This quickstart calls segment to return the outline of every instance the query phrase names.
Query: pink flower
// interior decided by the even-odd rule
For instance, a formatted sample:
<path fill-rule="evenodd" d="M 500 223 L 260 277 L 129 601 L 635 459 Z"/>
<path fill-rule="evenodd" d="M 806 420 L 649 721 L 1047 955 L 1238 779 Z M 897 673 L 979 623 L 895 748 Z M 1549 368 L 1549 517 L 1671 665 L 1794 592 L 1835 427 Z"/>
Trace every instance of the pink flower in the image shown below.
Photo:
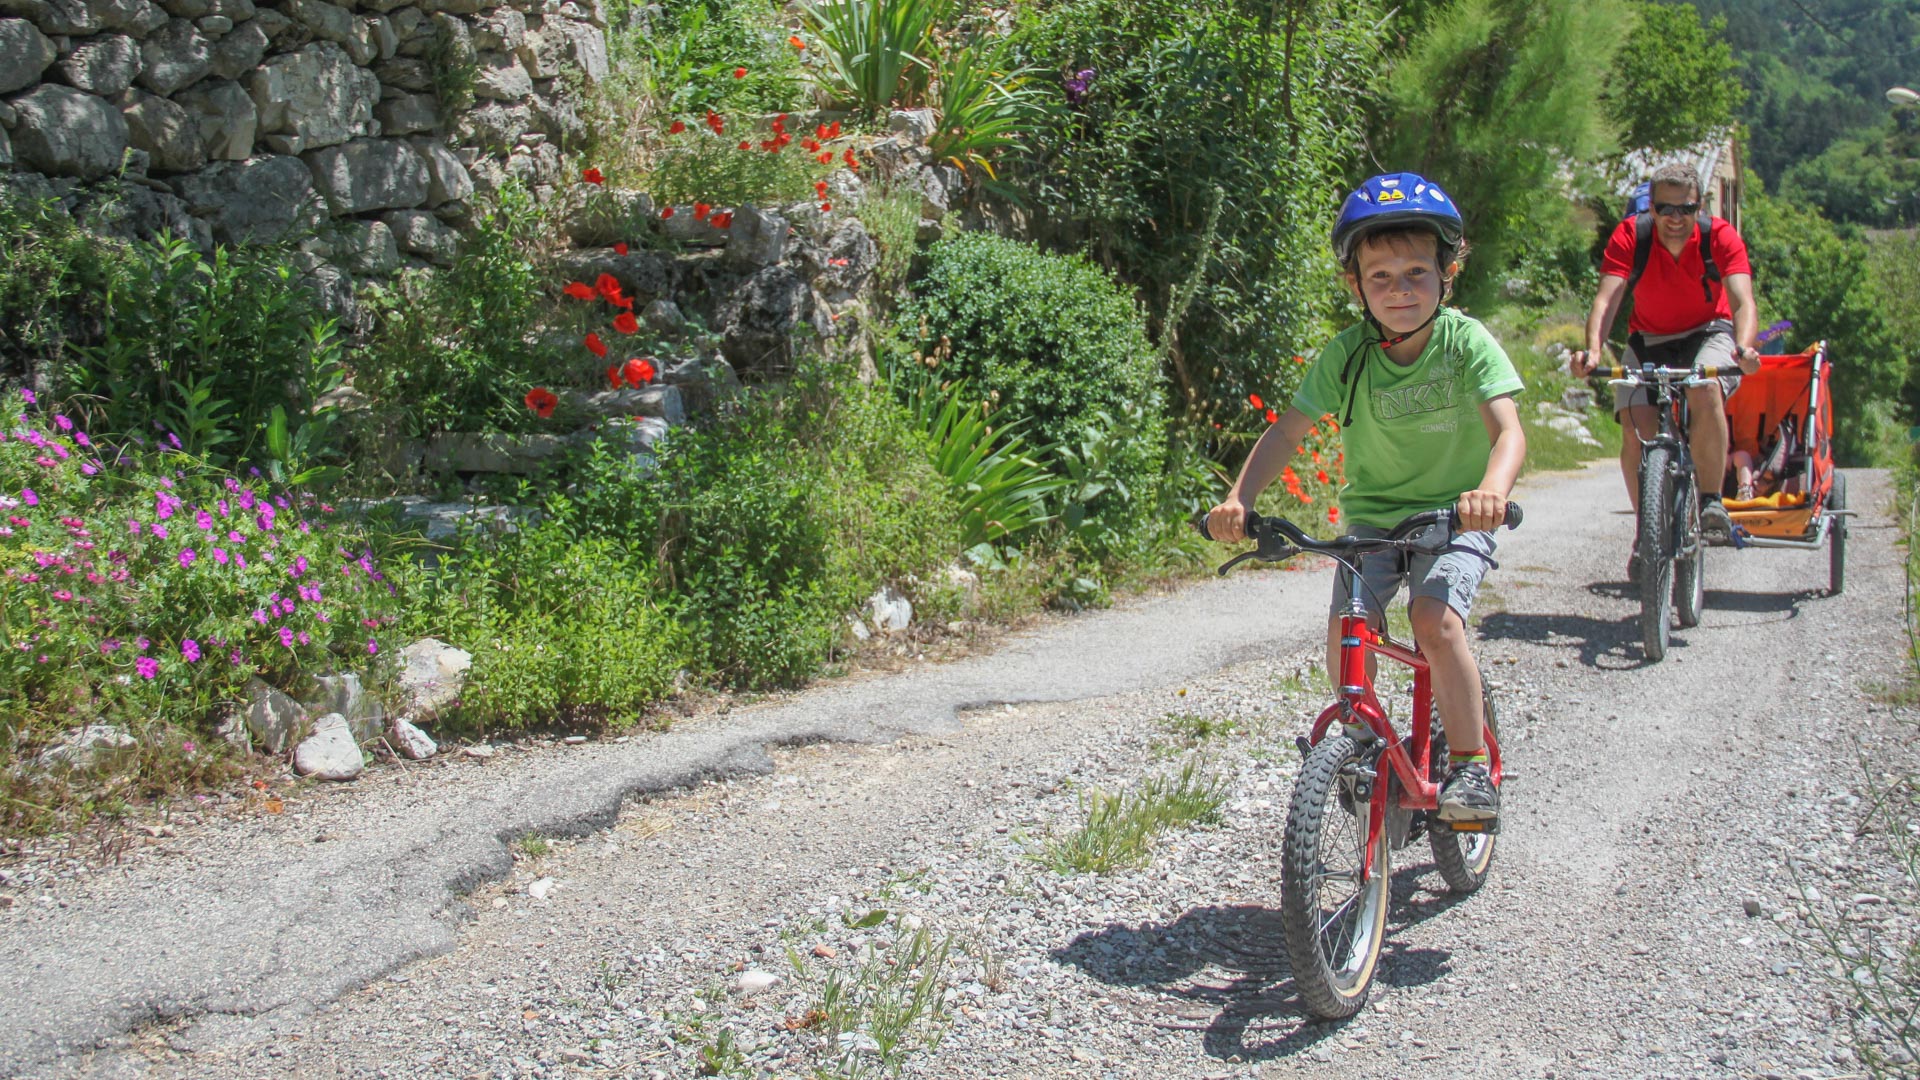
<path fill-rule="evenodd" d="M 214 525 L 212 516 L 206 509 L 201 509 L 196 512 L 195 521 L 196 527 L 204 531 L 210 531 Z"/>
<path fill-rule="evenodd" d="M 258 623 L 262 625 L 266 625 L 268 621 L 268 617 L 265 611 L 257 608 L 252 613 L 252 618 Z"/>
<path fill-rule="evenodd" d="M 196 554 L 194 550 L 190 548 L 186 548 L 181 551 L 178 556 L 179 562 L 182 568 L 190 567 L 196 559 Z"/>
<path fill-rule="evenodd" d="M 135 666 L 141 677 L 150 680 L 156 677 L 159 667 L 157 660 L 145 656 L 137 658 Z"/>
<path fill-rule="evenodd" d="M 37 506 L 39 501 L 37 494 L 32 488 L 23 488 L 21 498 L 25 505 L 30 506 Z"/>
<path fill-rule="evenodd" d="M 74 439 L 77 445 L 88 448 L 91 444 L 88 435 L 83 431 L 79 431 L 74 434 Z"/>
<path fill-rule="evenodd" d="M 196 641 L 192 639 L 185 639 L 181 645 L 181 652 L 184 659 L 189 662 L 197 662 L 201 657 L 201 651 Z"/>
<path fill-rule="evenodd" d="M 307 571 L 309 563 L 304 556 L 300 556 L 295 559 L 293 570 L 293 576 L 298 577 L 303 576 Z"/>
<path fill-rule="evenodd" d="M 227 552 L 222 548 L 216 547 L 210 550 L 217 565 L 225 565 L 230 561 Z"/>
<path fill-rule="evenodd" d="M 297 636 L 299 643 L 304 646 L 310 643 L 310 639 L 308 632 L 304 631 L 300 631 Z"/>
<path fill-rule="evenodd" d="M 167 538 L 169 534 L 167 528 L 163 525 L 156 523 L 149 528 L 153 536 L 160 538 Z"/>
<path fill-rule="evenodd" d="M 294 643 L 294 632 L 289 628 L 284 626 L 279 629 L 279 636 L 283 646 L 291 648 Z"/>
<path fill-rule="evenodd" d="M 34 393 L 30 389 L 22 388 L 20 392 L 26 404 L 31 405 L 37 404 L 37 399 Z"/>
<path fill-rule="evenodd" d="M 369 655 L 377 655 L 379 649 L 377 643 L 374 639 L 367 640 L 367 650 Z"/>

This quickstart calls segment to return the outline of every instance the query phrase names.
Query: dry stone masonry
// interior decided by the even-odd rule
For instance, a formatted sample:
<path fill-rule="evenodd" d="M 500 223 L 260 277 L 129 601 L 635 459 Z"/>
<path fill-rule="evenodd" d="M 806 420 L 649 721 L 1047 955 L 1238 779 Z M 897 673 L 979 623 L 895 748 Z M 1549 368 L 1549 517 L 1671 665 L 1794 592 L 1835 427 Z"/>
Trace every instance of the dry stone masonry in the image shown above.
<path fill-rule="evenodd" d="M 409 266 L 449 264 L 457 255 L 466 200 L 511 178 L 549 190 L 562 181 L 563 151 L 586 134 L 575 100 L 580 74 L 590 83 L 607 74 L 605 22 L 598 0 L 345 0 L 0 0 L 0 175 L 27 196 L 58 199 L 84 223 L 107 234 L 150 239 L 166 230 L 203 246 L 297 238 L 313 264 L 327 261 L 354 276 L 376 278 Z M 351 306 L 350 280 L 333 299 Z"/>

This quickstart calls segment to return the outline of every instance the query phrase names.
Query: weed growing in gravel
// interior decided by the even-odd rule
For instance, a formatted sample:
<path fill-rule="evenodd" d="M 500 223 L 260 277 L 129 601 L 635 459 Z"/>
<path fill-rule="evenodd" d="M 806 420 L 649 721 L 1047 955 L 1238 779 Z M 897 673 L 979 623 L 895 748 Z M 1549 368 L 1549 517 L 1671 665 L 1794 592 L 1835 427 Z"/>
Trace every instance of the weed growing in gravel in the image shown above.
<path fill-rule="evenodd" d="M 1226 738 L 1242 733 L 1245 727 L 1237 720 L 1232 718 L 1194 714 L 1168 714 L 1163 721 L 1169 733 L 1186 746 L 1191 747 L 1214 738 Z"/>
<path fill-rule="evenodd" d="M 550 852 L 549 842 L 544 838 L 532 833 L 524 834 L 515 844 L 523 854 L 530 858 L 541 858 Z"/>
<path fill-rule="evenodd" d="M 1030 857 L 1058 873 L 1090 872 L 1107 873 L 1119 868 L 1144 866 L 1149 860 L 1153 838 L 1167 831 L 1191 825 L 1217 822 L 1225 793 L 1224 784 L 1204 771 L 1199 759 L 1189 759 L 1176 776 L 1153 776 L 1128 793 L 1112 794 L 1096 789 L 1085 794 L 1081 804 L 1086 820 L 1084 826 L 1071 836 L 1049 840 L 1042 851 Z"/>
<path fill-rule="evenodd" d="M 935 937 L 925 928 L 895 923 L 892 940 L 864 952 L 852 968 L 833 968 L 817 979 L 800 953 L 790 946 L 786 952 L 798 981 L 813 986 L 816 1004 L 802 1012 L 799 1025 L 820 1031 L 831 1066 L 817 1075 L 850 1080 L 878 1074 L 898 1075 L 908 1058 L 917 1051 L 935 1049 L 951 1024 L 945 1003 L 948 962 L 957 942 L 950 936 Z"/>

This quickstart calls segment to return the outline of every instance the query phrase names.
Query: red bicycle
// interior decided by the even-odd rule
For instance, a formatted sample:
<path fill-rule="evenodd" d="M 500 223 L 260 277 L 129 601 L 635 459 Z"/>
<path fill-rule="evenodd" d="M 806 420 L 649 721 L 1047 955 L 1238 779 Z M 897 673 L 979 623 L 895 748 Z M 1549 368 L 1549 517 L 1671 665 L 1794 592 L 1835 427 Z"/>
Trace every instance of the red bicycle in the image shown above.
<path fill-rule="evenodd" d="M 1222 564 L 1219 574 L 1248 559 L 1277 563 L 1307 550 L 1327 554 L 1349 569 L 1349 599 L 1340 617 L 1341 650 L 1337 700 L 1318 715 L 1310 734 L 1296 739 L 1304 761 L 1292 795 L 1283 844 L 1281 920 L 1296 987 L 1309 1010 L 1325 1019 L 1353 1016 L 1365 1003 L 1385 935 L 1390 889 L 1390 854 L 1427 835 L 1438 868 L 1451 891 L 1468 894 L 1482 887 L 1491 869 L 1497 829 L 1482 821 L 1442 822 L 1436 815 L 1447 755 L 1444 730 L 1434 706 L 1429 665 L 1418 649 L 1371 628 L 1366 588 L 1355 562 L 1369 554 L 1436 554 L 1452 540 L 1454 512 L 1442 509 L 1413 514 L 1383 537 L 1316 540 L 1283 518 L 1247 514 L 1246 533 L 1258 546 Z M 1377 654 L 1413 669 L 1410 738 L 1400 736 L 1376 692 L 1369 659 Z M 1483 678 L 1484 732 L 1493 784 L 1499 786 L 1503 776 L 1494 705 Z M 1509 502 L 1505 522 L 1510 530 L 1522 521 L 1519 506 Z M 1194 520 L 1206 536 L 1206 514 Z"/>

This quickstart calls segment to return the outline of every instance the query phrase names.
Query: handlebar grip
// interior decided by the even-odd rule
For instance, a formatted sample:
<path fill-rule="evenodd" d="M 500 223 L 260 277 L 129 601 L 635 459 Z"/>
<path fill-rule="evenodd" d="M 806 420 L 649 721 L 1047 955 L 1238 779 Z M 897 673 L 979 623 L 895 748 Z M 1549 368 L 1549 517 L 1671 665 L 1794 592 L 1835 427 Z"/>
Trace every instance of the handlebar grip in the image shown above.
<path fill-rule="evenodd" d="M 1744 373 L 1737 364 L 1732 366 L 1704 366 L 1699 369 L 1699 378 L 1741 377 Z"/>
<path fill-rule="evenodd" d="M 1213 540 L 1209 530 L 1210 511 L 1203 510 L 1195 513 L 1190 519 L 1190 525 L 1203 539 Z"/>
<path fill-rule="evenodd" d="M 1506 507 L 1505 524 L 1509 530 L 1518 529 L 1523 519 L 1523 513 L 1519 504 L 1509 501 Z"/>
<path fill-rule="evenodd" d="M 1588 377 L 1593 378 L 1620 379 L 1626 377 L 1626 368 L 1622 365 L 1601 365 L 1595 367 Z"/>

